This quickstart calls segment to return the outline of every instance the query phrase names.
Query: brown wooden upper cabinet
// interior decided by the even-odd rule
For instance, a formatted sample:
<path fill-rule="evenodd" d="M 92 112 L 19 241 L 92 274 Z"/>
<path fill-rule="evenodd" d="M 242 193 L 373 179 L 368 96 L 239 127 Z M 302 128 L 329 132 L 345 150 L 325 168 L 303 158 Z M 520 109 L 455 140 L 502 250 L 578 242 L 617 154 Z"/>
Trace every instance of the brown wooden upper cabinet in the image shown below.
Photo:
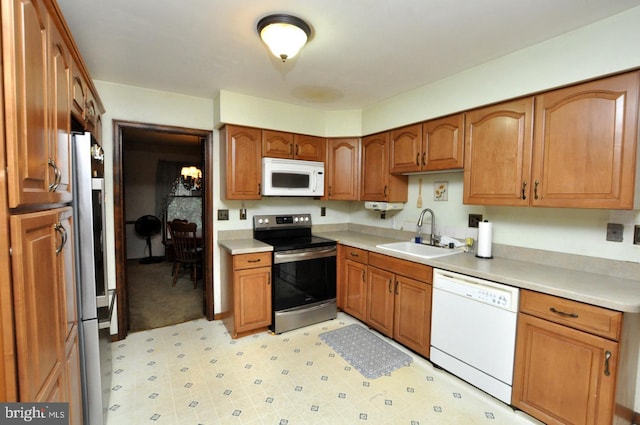
<path fill-rule="evenodd" d="M 529 185 L 531 205 L 550 207 L 602 208 L 613 209 L 633 209 L 638 131 L 638 105 L 640 81 L 640 73 L 637 71 L 548 92 L 536 97 L 532 177 Z"/>
<path fill-rule="evenodd" d="M 336 200 L 358 200 L 360 191 L 360 138 L 333 138 L 328 140 L 328 146 L 327 163 L 325 169 L 326 176 L 325 193 L 323 199 Z"/>
<path fill-rule="evenodd" d="M 261 154 L 261 129 L 231 125 L 226 125 L 221 131 L 221 138 L 226 148 L 226 172 L 225 199 L 261 199 L 260 189 L 262 169 Z"/>
<path fill-rule="evenodd" d="M 464 113 L 428 121 L 421 124 L 416 124 L 391 131 L 390 163 L 390 173 L 395 174 L 442 170 L 459 169 L 463 168 L 464 148 Z"/>
<path fill-rule="evenodd" d="M 362 164 L 361 193 L 360 200 L 369 201 L 406 202 L 408 195 L 408 176 L 392 175 L 389 172 L 389 132 L 385 132 L 368 136 L 362 139 Z"/>
<path fill-rule="evenodd" d="M 70 114 L 70 87 L 71 59 L 70 54 L 57 28 L 49 18 L 44 2 L 34 1 L 29 3 L 7 2 L 8 19 L 3 22 L 5 63 L 4 67 L 5 81 L 13 82 L 4 86 L 5 110 L 4 118 L 7 161 L 8 193 L 9 207 L 13 208 L 28 205 L 68 202 L 72 200 L 72 189 L 70 185 L 71 150 L 68 118 Z"/>
<path fill-rule="evenodd" d="M 296 134 L 284 132 L 268 130 L 262 130 L 262 156 L 267 157 L 285 158 L 294 159 L 325 162 L 325 157 L 326 139 L 320 137 Z"/>
<path fill-rule="evenodd" d="M 465 204 L 506 205 L 529 205 L 529 196 L 522 196 L 528 189 L 527 184 L 530 173 L 530 161 L 532 138 L 533 98 L 529 97 L 470 111 L 466 117 L 465 144 L 464 191 L 463 199 Z"/>
<path fill-rule="evenodd" d="M 96 97 L 89 86 L 79 66 L 74 62 L 72 63 L 71 84 L 71 95 L 70 103 L 72 116 L 83 125 L 84 129 L 92 133 L 97 142 L 101 144 L 101 110 Z"/>
<path fill-rule="evenodd" d="M 619 75 L 551 91 L 538 95 L 467 112 L 465 138 L 464 204 L 525 205 L 551 207 L 623 209 L 633 209 L 638 128 L 638 107 L 640 84 L 640 71 Z"/>

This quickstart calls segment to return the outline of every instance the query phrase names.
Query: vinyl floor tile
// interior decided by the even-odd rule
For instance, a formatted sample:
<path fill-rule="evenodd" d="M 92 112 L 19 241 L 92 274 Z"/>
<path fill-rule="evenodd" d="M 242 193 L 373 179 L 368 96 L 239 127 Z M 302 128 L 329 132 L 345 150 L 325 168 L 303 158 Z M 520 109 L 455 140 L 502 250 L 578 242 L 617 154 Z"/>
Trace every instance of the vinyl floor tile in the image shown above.
<path fill-rule="evenodd" d="M 385 338 L 389 342 L 412 356 L 412 363 L 378 379 L 368 380 L 319 339 L 319 333 L 360 322 L 340 312 L 337 319 L 277 335 L 262 333 L 233 341 L 221 322 L 201 319 L 173 326 L 130 334 L 126 339 L 112 344 L 113 369 L 107 425 L 148 424 L 196 425 L 201 424 L 277 425 L 346 424 L 376 425 L 380 424 L 433 425 L 455 424 L 518 425 L 536 424 L 533 420 L 442 370 L 436 369 L 426 360 Z"/>

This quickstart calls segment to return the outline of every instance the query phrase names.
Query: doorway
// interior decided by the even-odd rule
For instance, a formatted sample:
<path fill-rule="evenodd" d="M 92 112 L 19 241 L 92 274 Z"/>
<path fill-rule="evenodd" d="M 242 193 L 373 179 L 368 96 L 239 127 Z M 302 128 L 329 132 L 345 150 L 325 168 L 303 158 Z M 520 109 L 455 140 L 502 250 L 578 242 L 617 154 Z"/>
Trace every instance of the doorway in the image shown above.
<path fill-rule="evenodd" d="M 212 240 L 213 230 L 212 186 L 213 140 L 211 131 L 124 121 L 114 121 L 114 220 L 115 248 L 118 339 L 124 339 L 131 328 L 131 289 L 127 268 L 128 264 L 164 262 L 166 235 L 165 228 L 169 201 L 156 202 L 155 183 L 148 183 L 155 180 L 156 171 L 151 165 L 141 166 L 142 162 L 169 162 L 194 164 L 199 158 L 202 172 L 202 190 L 193 198 L 181 200 L 188 206 L 200 200 L 203 257 L 202 280 L 199 284 L 203 296 L 199 310 L 209 320 L 213 320 L 213 286 L 212 277 L 213 253 Z M 135 234 L 136 220 L 148 215 L 152 216 L 154 221 L 160 220 L 160 231 L 150 237 Z M 170 267 L 168 277 L 156 284 L 171 287 Z M 144 190 L 134 185 L 146 185 L 155 188 Z M 131 173 L 138 173 L 140 179 L 132 178 Z M 131 207 L 139 201 L 145 206 Z M 136 202 L 128 202 L 128 193 Z M 131 158 L 135 166 L 130 166 Z"/>

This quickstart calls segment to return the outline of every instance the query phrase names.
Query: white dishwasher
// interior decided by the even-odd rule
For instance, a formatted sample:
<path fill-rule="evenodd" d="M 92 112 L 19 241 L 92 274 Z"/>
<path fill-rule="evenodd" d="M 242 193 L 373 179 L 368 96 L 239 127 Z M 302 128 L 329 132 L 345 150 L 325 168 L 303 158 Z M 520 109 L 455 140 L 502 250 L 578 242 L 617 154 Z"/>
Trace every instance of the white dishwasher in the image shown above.
<path fill-rule="evenodd" d="M 447 271 L 435 269 L 433 281 L 431 345 L 431 362 L 502 401 L 511 405 L 511 399 L 519 291 L 517 288 Z"/>

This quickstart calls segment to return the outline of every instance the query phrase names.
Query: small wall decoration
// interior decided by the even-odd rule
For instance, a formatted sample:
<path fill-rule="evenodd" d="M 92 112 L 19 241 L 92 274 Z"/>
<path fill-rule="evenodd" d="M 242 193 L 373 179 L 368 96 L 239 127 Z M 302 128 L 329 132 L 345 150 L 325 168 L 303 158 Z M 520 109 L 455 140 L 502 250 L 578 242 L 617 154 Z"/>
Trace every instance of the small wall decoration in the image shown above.
<path fill-rule="evenodd" d="M 437 201 L 448 201 L 448 182 L 444 181 L 445 182 L 435 182 L 434 185 L 434 200 Z"/>

